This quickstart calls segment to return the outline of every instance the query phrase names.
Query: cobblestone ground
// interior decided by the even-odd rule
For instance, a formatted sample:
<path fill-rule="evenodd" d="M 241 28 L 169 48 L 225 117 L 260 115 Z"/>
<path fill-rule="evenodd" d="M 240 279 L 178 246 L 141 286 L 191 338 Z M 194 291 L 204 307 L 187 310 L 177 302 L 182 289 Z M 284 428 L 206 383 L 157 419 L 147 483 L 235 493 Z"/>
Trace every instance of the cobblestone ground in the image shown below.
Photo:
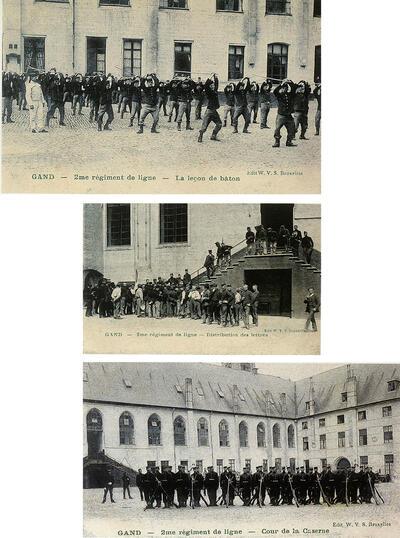
<path fill-rule="evenodd" d="M 320 345 L 319 332 L 304 332 L 305 320 L 273 316 L 259 316 L 259 327 L 251 326 L 250 330 L 245 329 L 242 321 L 240 327 L 223 327 L 216 324 L 206 325 L 198 320 L 171 318 L 156 319 L 152 318 L 140 318 L 130 315 L 118 320 L 112 318 L 84 317 L 84 348 L 87 353 L 142 353 L 146 354 L 161 353 L 218 354 L 256 354 L 260 355 L 285 354 L 319 354 Z"/>
<path fill-rule="evenodd" d="M 232 127 L 224 128 L 220 134 L 221 142 L 210 142 L 211 125 L 201 146 L 197 141 L 198 131 L 202 122 L 192 120 L 193 131 L 186 131 L 184 121 L 182 132 L 178 132 L 176 122 L 168 123 L 164 116 L 160 115 L 159 134 L 150 134 L 150 115 L 146 120 L 145 134 L 137 135 L 137 124 L 129 129 L 129 113 L 121 120 L 114 105 L 115 119 L 110 132 L 98 132 L 96 123 L 89 123 L 89 108 L 83 108 L 83 115 L 72 116 L 70 102 L 66 106 L 66 127 L 59 127 L 58 120 L 51 120 L 49 134 L 34 134 L 29 131 L 29 111 L 18 111 L 14 101 L 13 116 L 15 123 L 3 125 L 3 190 L 14 192 L 34 189 L 40 192 L 59 192 L 67 189 L 71 192 L 200 192 L 257 192 L 265 193 L 304 192 L 318 193 L 320 172 L 320 138 L 315 136 L 313 122 L 315 111 L 315 103 L 311 102 L 309 141 L 297 140 L 297 148 L 285 148 L 284 139 L 281 149 L 273 149 L 273 129 L 261 130 L 259 124 L 251 124 L 251 134 L 234 135 Z M 92 175 L 124 175 L 124 180 L 108 180 L 92 179 Z M 51 173 L 56 176 L 51 180 L 33 180 L 31 175 Z M 276 109 L 272 109 L 268 122 L 271 127 L 275 124 Z M 219 176 L 240 177 L 240 181 L 221 180 Z M 156 180 L 137 179 L 139 175 L 146 176 L 156 176 Z M 88 175 L 90 179 L 74 179 L 74 173 L 84 177 Z M 210 174 L 216 175 L 216 180 L 209 181 Z M 136 180 L 127 180 L 128 175 L 135 176 Z M 206 180 L 189 180 L 187 176 Z M 183 177 L 183 181 L 176 179 L 176 175 Z"/>
<path fill-rule="evenodd" d="M 386 504 L 355 505 L 313 506 L 308 505 L 297 508 L 293 506 L 273 506 L 242 508 L 240 499 L 236 498 L 234 507 L 199 508 L 169 509 L 159 509 L 144 511 L 145 504 L 141 502 L 136 488 L 132 488 L 134 500 L 122 500 L 122 490 L 115 489 L 115 505 L 109 502 L 102 504 L 102 490 L 83 490 L 84 510 L 84 536 L 89 537 L 135 536 L 128 531 L 138 531 L 144 536 L 237 536 L 253 537 L 295 535 L 307 536 L 316 534 L 350 538 L 358 536 L 365 538 L 399 536 L 400 524 L 398 520 L 399 500 L 397 483 L 379 484 L 378 488 Z M 289 532 L 281 533 L 286 528 Z M 174 529 L 176 534 L 171 534 Z"/>

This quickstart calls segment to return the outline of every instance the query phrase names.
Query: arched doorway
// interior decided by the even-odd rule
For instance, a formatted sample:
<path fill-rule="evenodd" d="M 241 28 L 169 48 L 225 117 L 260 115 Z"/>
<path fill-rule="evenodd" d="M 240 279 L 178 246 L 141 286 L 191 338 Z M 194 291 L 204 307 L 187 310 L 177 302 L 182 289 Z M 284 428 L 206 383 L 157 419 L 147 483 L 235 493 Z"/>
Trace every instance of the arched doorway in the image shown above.
<path fill-rule="evenodd" d="M 97 286 L 104 276 L 99 272 L 95 270 L 84 270 L 83 278 L 84 280 L 84 288 L 86 289 L 89 285 L 92 287 Z"/>
<path fill-rule="evenodd" d="M 89 411 L 86 418 L 87 428 L 88 458 L 97 458 L 102 448 L 102 442 L 103 432 L 102 417 L 100 411 L 94 408 Z"/>
<path fill-rule="evenodd" d="M 351 465 L 348 459 L 343 457 L 342 458 L 338 458 L 335 463 L 337 471 L 338 470 L 345 470 L 351 467 Z"/>

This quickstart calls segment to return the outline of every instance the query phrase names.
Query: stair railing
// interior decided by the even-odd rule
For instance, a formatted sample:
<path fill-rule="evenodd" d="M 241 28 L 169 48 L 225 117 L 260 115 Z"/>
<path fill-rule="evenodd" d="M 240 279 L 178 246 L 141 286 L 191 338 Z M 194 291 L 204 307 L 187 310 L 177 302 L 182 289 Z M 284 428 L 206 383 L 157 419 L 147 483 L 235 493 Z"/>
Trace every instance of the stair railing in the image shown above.
<path fill-rule="evenodd" d="M 202 266 L 191 273 L 190 274 L 193 280 L 193 278 L 197 278 L 200 276 L 200 272 L 206 272 L 201 270 L 205 269 L 204 268 L 204 265 Z M 231 247 L 231 254 L 233 250 L 240 245 L 241 245 L 246 242 L 246 238 Z M 227 265 L 222 268 L 226 268 L 230 266 L 230 264 Z"/>

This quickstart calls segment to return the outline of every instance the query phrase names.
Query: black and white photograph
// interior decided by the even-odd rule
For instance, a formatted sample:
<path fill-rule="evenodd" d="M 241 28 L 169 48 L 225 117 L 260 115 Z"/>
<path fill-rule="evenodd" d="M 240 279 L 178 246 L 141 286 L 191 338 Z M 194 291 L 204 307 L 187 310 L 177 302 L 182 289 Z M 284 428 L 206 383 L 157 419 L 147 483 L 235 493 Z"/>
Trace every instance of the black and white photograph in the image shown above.
<path fill-rule="evenodd" d="M 227 188 L 233 193 L 320 193 L 321 119 L 321 0 L 3 0 L 2 146 L 3 192 L 67 193 L 224 193 Z"/>
<path fill-rule="evenodd" d="M 338 537 L 397 536 L 400 529 L 398 517 L 399 503 L 396 479 L 399 473 L 400 401 L 400 364 L 388 364 L 182 363 L 91 363 L 83 364 L 83 484 L 84 536 L 97 537 L 124 536 L 189 536 L 212 535 L 235 536 L 296 535 L 328 535 Z"/>
<path fill-rule="evenodd" d="M 88 353 L 128 353 L 132 354 L 177 353 L 222 355 L 235 354 L 276 355 L 289 354 L 320 354 L 321 295 L 321 209 L 319 204 L 166 204 L 125 203 L 95 204 L 84 204 L 83 275 L 83 301 L 84 351 Z"/>

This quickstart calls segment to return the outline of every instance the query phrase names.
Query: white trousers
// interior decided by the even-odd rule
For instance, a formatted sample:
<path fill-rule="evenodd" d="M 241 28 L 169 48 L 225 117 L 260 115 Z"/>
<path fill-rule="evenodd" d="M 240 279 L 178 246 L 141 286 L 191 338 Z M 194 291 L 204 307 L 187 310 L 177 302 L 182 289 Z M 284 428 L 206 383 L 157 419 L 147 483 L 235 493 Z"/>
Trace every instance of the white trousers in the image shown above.
<path fill-rule="evenodd" d="M 29 110 L 30 114 L 30 124 L 31 130 L 36 129 L 34 130 L 40 130 L 44 129 L 44 107 L 42 102 L 34 102 L 33 105 L 34 108 Z"/>

